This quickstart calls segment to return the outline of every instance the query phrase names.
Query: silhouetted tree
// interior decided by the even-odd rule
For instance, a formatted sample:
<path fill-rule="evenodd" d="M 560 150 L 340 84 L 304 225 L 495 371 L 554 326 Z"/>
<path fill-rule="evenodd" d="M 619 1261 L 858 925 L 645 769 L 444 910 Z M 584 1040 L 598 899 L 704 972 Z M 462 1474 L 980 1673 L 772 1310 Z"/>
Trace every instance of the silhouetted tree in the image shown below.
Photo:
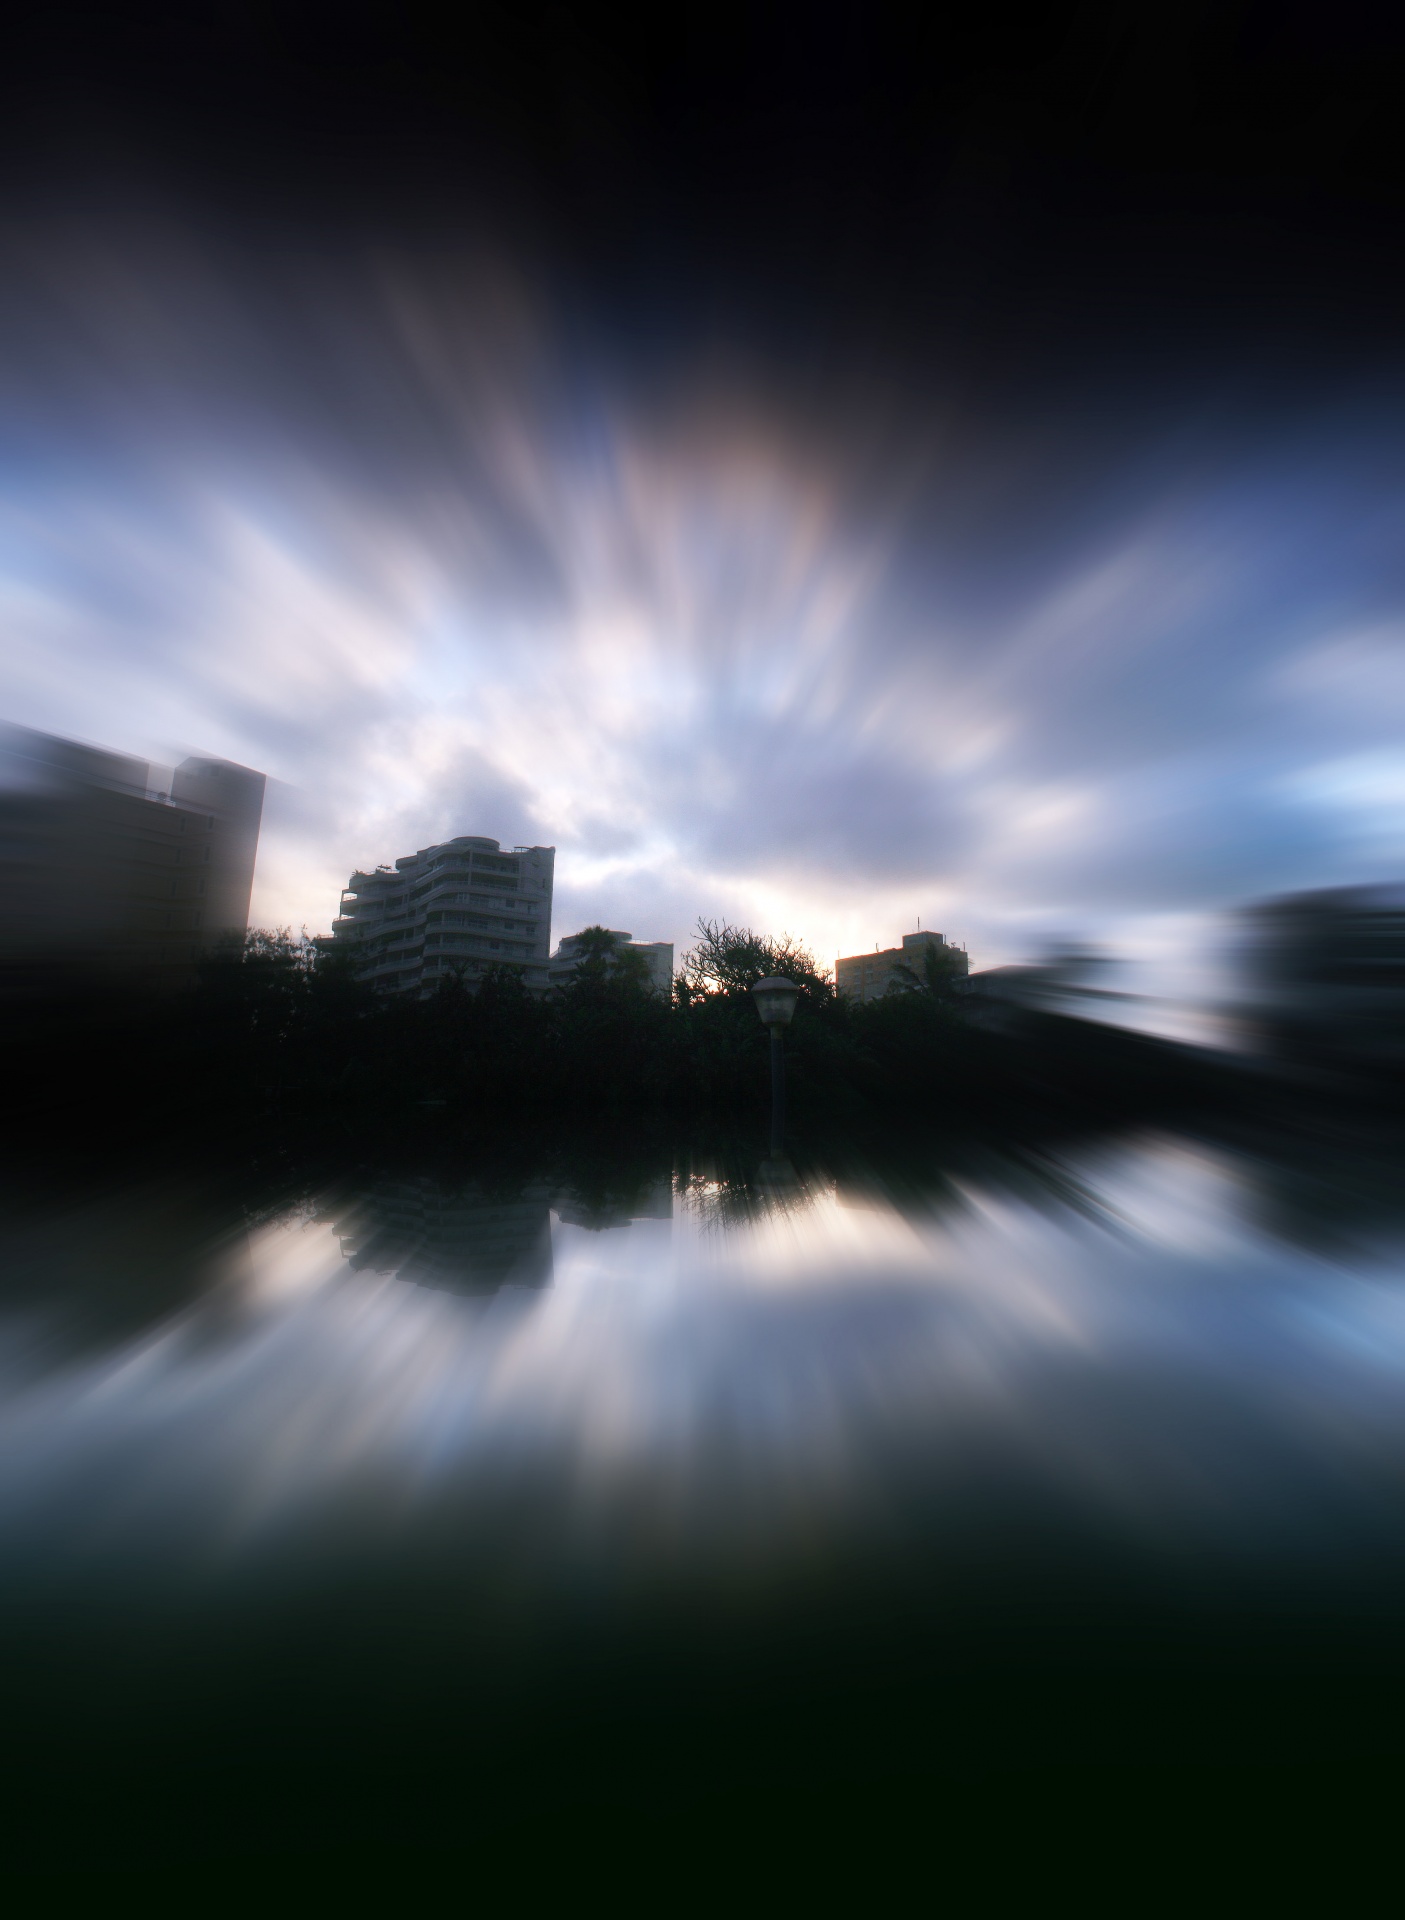
<path fill-rule="evenodd" d="M 567 992 L 588 992 L 608 986 L 648 992 L 651 982 L 645 955 L 633 950 L 617 933 L 598 925 L 591 925 L 574 937 L 574 945 L 580 958 L 565 988 Z"/>
<path fill-rule="evenodd" d="M 782 974 L 795 982 L 809 1001 L 820 1004 L 833 998 L 833 985 L 804 944 L 785 933 L 776 939 L 722 922 L 700 919 L 697 924 L 697 942 L 684 958 L 682 976 L 691 996 L 748 993 L 759 979 Z"/>
<path fill-rule="evenodd" d="M 964 991 L 967 976 L 964 957 L 951 948 L 933 941 L 926 943 L 920 969 L 905 961 L 896 963 L 891 970 L 889 992 L 921 992 L 944 1004 L 955 1005 Z"/>

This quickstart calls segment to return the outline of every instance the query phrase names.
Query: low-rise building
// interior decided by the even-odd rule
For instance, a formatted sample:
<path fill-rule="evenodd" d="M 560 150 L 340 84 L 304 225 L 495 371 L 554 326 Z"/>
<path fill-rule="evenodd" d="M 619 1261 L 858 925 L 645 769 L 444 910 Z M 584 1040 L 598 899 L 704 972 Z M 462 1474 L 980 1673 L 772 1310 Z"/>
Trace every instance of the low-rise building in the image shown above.
<path fill-rule="evenodd" d="M 964 949 L 947 942 L 940 932 L 920 931 L 903 935 L 901 947 L 843 957 L 836 961 L 836 990 L 841 996 L 860 1003 L 883 997 L 889 991 L 927 985 L 927 953 L 939 953 L 944 969 L 957 984 L 965 980 L 969 972 L 969 959 Z"/>
<path fill-rule="evenodd" d="M 666 997 L 672 993 L 674 953 L 673 944 L 668 942 L 635 942 L 631 933 L 610 929 L 610 935 L 620 950 L 640 955 L 645 962 L 651 988 Z M 549 963 L 549 974 L 552 986 L 564 986 L 570 981 L 584 956 L 580 944 L 582 934 L 573 934 L 562 938 Z"/>
<path fill-rule="evenodd" d="M 333 948 L 350 953 L 358 973 L 383 990 L 418 993 L 434 987 L 444 975 L 460 974 L 470 986 L 489 968 L 506 966 L 518 970 L 529 989 L 546 991 L 555 848 L 518 846 L 506 852 L 495 838 L 464 835 L 395 860 L 394 866 L 352 873 L 333 926 Z"/>

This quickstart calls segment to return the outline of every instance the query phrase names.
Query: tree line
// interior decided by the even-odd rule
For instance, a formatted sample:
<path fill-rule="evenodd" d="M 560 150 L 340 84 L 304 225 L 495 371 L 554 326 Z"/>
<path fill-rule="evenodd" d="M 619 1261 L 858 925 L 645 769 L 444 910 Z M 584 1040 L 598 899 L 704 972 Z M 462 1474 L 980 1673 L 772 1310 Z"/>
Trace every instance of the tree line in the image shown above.
<path fill-rule="evenodd" d="M 642 963 L 603 928 L 586 929 L 574 978 L 544 995 L 528 991 L 516 969 L 498 966 L 472 981 L 449 975 L 424 997 L 382 993 L 359 978 L 344 954 L 283 930 L 257 930 L 207 957 L 185 989 L 145 994 L 71 982 L 6 1027 L 11 1082 L 29 1087 L 35 1137 L 115 1139 L 217 1145 L 255 1156 L 320 1142 L 372 1148 L 413 1134 L 579 1125 L 597 1116 L 760 1124 L 769 1106 L 768 1038 L 749 991 L 760 977 L 785 973 L 800 990 L 786 1045 L 791 1126 L 800 1133 L 877 1121 L 947 1129 L 1114 1122 L 1144 1111 L 1150 1099 L 1193 1097 L 1202 1071 L 1173 1046 L 1038 1012 L 992 1029 L 936 956 L 880 1000 L 860 1005 L 841 997 L 803 942 L 705 920 L 668 996 L 652 991 Z"/>

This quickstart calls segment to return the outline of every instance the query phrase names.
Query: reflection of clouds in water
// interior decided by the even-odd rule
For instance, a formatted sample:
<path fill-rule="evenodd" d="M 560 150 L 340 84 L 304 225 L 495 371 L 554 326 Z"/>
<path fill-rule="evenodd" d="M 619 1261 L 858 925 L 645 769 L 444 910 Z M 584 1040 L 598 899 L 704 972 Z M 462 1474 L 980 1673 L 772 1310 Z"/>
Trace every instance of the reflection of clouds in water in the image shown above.
<path fill-rule="evenodd" d="M 284 1222 L 263 1224 L 248 1235 L 247 1252 L 233 1275 L 251 1303 L 261 1309 L 281 1309 L 299 1297 L 328 1284 L 340 1274 L 344 1265 L 342 1246 L 332 1226 L 312 1219 L 310 1210 Z"/>
<path fill-rule="evenodd" d="M 1167 1251 L 1174 1250 L 1194 1259 L 1233 1258 L 1242 1248 L 1246 1237 L 1247 1194 L 1242 1176 L 1229 1162 L 1211 1151 L 1171 1138 L 1150 1138 L 1135 1152 L 1120 1151 L 1099 1156 L 1082 1168 L 1082 1178 L 1106 1224 Z"/>
<path fill-rule="evenodd" d="M 1306 1459 L 1319 1495 L 1363 1470 L 1388 1469 L 1405 1439 L 1398 1388 L 1405 1365 L 1405 1299 L 1394 1287 L 1288 1253 L 1252 1236 L 1233 1172 L 1210 1155 L 1154 1140 L 1084 1171 L 1111 1225 L 970 1187 L 955 1211 L 923 1215 L 843 1202 L 832 1187 L 720 1231 L 690 1210 L 602 1232 L 554 1221 L 552 1285 L 464 1297 L 347 1266 L 333 1228 L 306 1215 L 257 1230 L 219 1293 L 125 1350 L 51 1376 L 12 1399 L 4 1416 L 0 1508 L 10 1531 L 42 1533 L 58 1514 L 72 1548 L 97 1552 L 166 1531 L 199 1557 L 247 1553 L 267 1534 L 337 1513 L 368 1543 L 521 1482 L 577 1505 L 585 1532 L 621 1522 L 692 1545 L 753 1537 L 779 1552 L 792 1532 L 872 1516 L 915 1471 L 953 1485 L 987 1461 L 1013 1460 L 1047 1498 L 1095 1507 L 1134 1535 L 1244 1546 L 1267 1510 L 1296 1513 L 1291 1488 Z M 564 1551 L 571 1529 L 541 1520 L 539 1547 Z"/>

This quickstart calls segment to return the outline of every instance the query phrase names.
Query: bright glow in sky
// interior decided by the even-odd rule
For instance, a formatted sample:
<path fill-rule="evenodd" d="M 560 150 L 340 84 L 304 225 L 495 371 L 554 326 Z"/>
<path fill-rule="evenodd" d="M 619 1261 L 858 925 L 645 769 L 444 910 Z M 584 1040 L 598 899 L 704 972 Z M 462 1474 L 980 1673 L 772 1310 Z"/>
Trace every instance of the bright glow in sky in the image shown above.
<path fill-rule="evenodd" d="M 1405 845 L 1405 589 L 1395 397 L 1363 392 L 1235 420 L 1207 394 L 1202 414 L 1047 406 L 982 418 L 939 388 L 897 397 L 861 365 L 821 389 L 713 338 L 636 378 L 619 343 L 593 348 L 536 290 L 483 261 L 241 262 L 168 231 L 136 226 L 119 240 L 8 241 L 0 403 L 7 452 L 0 474 L 0 716 L 154 759 L 213 750 L 271 775 L 252 915 L 326 931 L 347 874 L 460 832 L 557 846 L 555 936 L 595 920 L 684 946 L 700 913 L 805 936 L 823 961 L 924 925 L 964 938 L 978 967 L 1025 956 L 1056 936 L 1104 939 L 1147 958 L 1193 945 L 1227 904 L 1289 887 L 1396 876 Z"/>

